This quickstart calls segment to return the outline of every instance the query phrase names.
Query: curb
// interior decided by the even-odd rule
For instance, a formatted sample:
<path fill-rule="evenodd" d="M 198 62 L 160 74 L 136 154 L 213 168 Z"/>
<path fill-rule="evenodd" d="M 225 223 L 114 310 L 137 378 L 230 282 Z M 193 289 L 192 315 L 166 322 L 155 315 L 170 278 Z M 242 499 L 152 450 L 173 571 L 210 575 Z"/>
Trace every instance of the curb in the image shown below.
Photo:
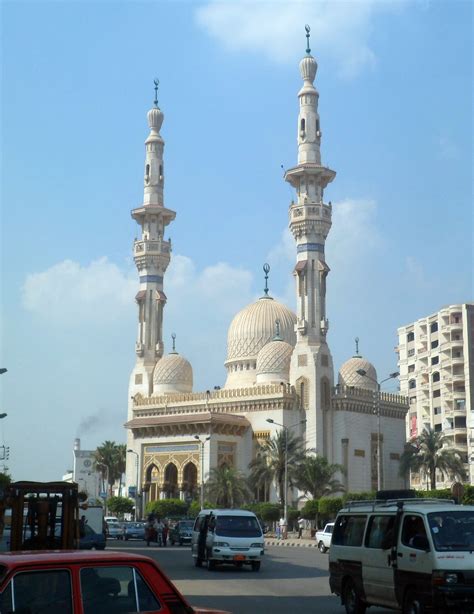
<path fill-rule="evenodd" d="M 312 547 L 317 548 L 318 544 L 315 542 L 303 540 L 281 540 L 273 539 L 271 540 L 265 540 L 265 546 L 269 546 L 292 547 Z"/>

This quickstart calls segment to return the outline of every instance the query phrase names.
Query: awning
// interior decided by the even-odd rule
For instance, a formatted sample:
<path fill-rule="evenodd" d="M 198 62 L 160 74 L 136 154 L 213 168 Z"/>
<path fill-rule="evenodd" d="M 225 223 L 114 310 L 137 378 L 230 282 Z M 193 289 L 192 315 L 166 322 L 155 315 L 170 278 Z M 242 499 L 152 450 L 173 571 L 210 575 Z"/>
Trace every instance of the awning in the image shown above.
<path fill-rule="evenodd" d="M 138 292 L 135 298 L 136 301 L 139 302 L 143 301 L 145 299 L 146 295 L 146 290 L 142 290 Z"/>
<path fill-rule="evenodd" d="M 162 302 L 166 302 L 167 300 L 167 298 L 164 292 L 160 290 L 157 290 L 156 293 L 156 299 Z"/>
<path fill-rule="evenodd" d="M 300 273 L 306 269 L 308 261 L 306 260 L 300 260 L 302 261 L 298 261 L 294 269 L 294 273 Z"/>

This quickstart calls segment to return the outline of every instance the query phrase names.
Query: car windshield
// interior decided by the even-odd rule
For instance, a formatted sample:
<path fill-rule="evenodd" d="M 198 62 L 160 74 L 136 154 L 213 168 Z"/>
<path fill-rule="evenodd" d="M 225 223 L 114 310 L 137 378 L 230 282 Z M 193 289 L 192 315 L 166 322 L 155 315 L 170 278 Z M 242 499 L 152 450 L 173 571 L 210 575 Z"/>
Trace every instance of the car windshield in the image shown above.
<path fill-rule="evenodd" d="M 472 511 L 460 511 L 436 512 L 428 514 L 428 522 L 436 551 L 474 551 L 474 516 Z"/>
<path fill-rule="evenodd" d="M 262 534 L 260 526 L 256 518 L 251 516 L 239 516 L 221 516 L 217 517 L 215 533 L 220 536 L 237 537 L 261 537 Z"/>
<path fill-rule="evenodd" d="M 181 529 L 190 530 L 193 528 L 194 522 L 195 521 L 183 521 L 179 523 L 179 526 Z"/>

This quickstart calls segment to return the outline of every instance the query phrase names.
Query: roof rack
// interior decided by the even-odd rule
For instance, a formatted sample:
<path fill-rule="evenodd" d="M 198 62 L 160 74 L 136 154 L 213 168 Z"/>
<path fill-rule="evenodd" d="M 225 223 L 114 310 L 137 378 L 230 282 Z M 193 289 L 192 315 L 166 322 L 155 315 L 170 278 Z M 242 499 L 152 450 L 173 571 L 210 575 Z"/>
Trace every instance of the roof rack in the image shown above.
<path fill-rule="evenodd" d="M 355 500 L 346 502 L 343 509 L 348 509 L 349 511 L 354 508 L 363 507 L 371 507 L 373 512 L 375 508 L 383 508 L 396 506 L 401 503 L 402 505 L 407 504 L 412 504 L 416 505 L 428 503 L 429 504 L 443 504 L 450 503 L 455 504 L 454 499 L 428 498 L 396 498 L 393 499 Z"/>

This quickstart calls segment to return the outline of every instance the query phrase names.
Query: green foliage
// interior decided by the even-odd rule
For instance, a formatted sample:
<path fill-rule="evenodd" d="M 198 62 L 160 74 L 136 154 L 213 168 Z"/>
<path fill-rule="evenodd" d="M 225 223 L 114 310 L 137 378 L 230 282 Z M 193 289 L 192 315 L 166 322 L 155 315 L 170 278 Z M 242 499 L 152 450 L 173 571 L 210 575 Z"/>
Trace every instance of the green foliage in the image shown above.
<path fill-rule="evenodd" d="M 444 489 L 426 490 L 416 490 L 415 492 L 417 498 L 431 498 L 450 499 L 454 499 L 449 488 Z"/>
<path fill-rule="evenodd" d="M 470 485 L 464 485 L 464 494 L 463 498 L 462 503 L 466 505 L 474 505 L 474 486 Z"/>
<path fill-rule="evenodd" d="M 377 499 L 376 498 L 376 491 L 366 491 L 368 492 L 350 493 L 346 493 L 343 497 L 343 499 L 344 503 L 348 501 L 371 500 Z"/>
<path fill-rule="evenodd" d="M 318 516 L 319 510 L 319 500 L 308 500 L 305 504 L 301 510 L 300 514 L 302 518 L 310 520 L 316 520 Z"/>
<path fill-rule="evenodd" d="M 332 498 L 328 497 L 321 497 L 319 500 L 319 514 L 325 519 L 332 519 L 336 517 L 337 513 L 343 506 L 344 502 L 342 497 L 336 497 Z"/>
<path fill-rule="evenodd" d="M 195 518 L 199 513 L 201 509 L 200 501 L 196 500 L 195 500 L 193 501 L 192 501 L 188 508 L 187 512 L 187 516 L 190 518 Z M 212 509 L 214 506 L 209 501 L 205 501 L 204 504 L 204 509 Z"/>
<path fill-rule="evenodd" d="M 274 504 L 267 502 L 263 502 L 265 503 L 260 503 L 255 506 L 256 508 L 254 512 L 258 516 L 265 522 L 271 522 L 278 521 L 281 515 L 281 508 L 279 504 Z"/>
<path fill-rule="evenodd" d="M 97 448 L 94 454 L 96 469 L 102 473 L 104 479 L 106 479 L 109 487 L 109 493 L 111 493 L 113 484 L 119 479 L 121 483 L 122 474 L 125 472 L 126 462 L 126 444 L 117 444 L 113 441 L 106 440 L 102 445 Z"/>
<path fill-rule="evenodd" d="M 341 482 L 334 477 L 338 472 L 343 472 L 343 466 L 336 464 L 330 464 L 326 458 L 322 456 L 307 455 L 302 461 L 297 468 L 295 482 L 297 487 L 306 495 L 310 494 L 313 499 L 319 499 L 320 497 L 343 492 L 344 488 Z"/>
<path fill-rule="evenodd" d="M 206 485 L 207 496 L 214 506 L 221 506 L 225 508 L 237 508 L 248 501 L 251 497 L 251 493 L 245 477 L 238 471 L 235 468 L 224 465 L 211 470 L 210 477 Z"/>
<path fill-rule="evenodd" d="M 161 518 L 170 517 L 182 517 L 187 515 L 188 511 L 188 504 L 185 502 L 178 499 L 164 499 L 148 502 L 146 506 L 146 514 L 150 514 L 152 513 Z"/>
<path fill-rule="evenodd" d="M 132 513 L 134 506 L 134 500 L 124 497 L 116 496 L 112 496 L 108 501 L 108 510 L 113 513 L 122 515 L 126 513 Z"/>

